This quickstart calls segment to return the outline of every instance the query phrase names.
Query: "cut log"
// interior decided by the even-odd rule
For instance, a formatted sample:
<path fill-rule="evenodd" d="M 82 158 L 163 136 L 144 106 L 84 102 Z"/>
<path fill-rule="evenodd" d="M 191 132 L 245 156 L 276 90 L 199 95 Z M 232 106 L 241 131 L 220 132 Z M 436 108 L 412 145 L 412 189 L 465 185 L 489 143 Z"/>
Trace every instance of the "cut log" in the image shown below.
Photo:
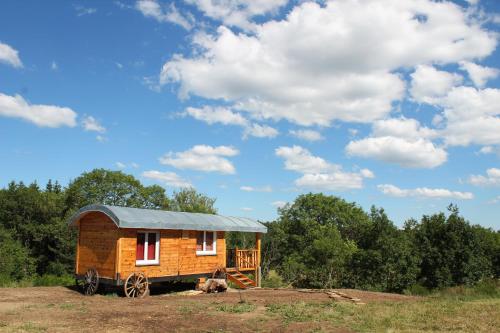
<path fill-rule="evenodd" d="M 207 293 L 222 292 L 226 291 L 228 287 L 227 283 L 225 279 L 207 279 L 205 283 L 200 287 L 201 290 Z"/>

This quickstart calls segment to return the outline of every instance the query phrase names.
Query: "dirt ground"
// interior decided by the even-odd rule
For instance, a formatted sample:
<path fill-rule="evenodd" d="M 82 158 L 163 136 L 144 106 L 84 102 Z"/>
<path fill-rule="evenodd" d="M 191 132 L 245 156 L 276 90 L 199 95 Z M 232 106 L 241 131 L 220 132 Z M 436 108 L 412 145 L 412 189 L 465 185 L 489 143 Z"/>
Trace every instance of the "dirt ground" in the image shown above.
<path fill-rule="evenodd" d="M 308 293 L 295 290 L 273 290 L 259 289 L 240 291 L 232 290 L 225 293 L 214 294 L 182 295 L 153 290 L 152 295 L 143 299 L 128 299 L 111 292 L 87 297 L 70 288 L 62 287 L 36 287 L 32 288 L 0 288 L 0 332 L 256 332 L 306 332 L 310 331 L 353 332 L 347 329 L 329 324 L 309 322 L 289 322 L 267 315 L 266 308 L 275 304 L 295 304 L 299 302 L 333 302 L 325 293 Z M 393 294 L 366 292 L 354 290 L 341 290 L 349 295 L 358 298 L 367 303 L 389 301 L 411 301 L 412 297 Z M 232 307 L 238 304 L 251 304 L 251 311 L 240 310 Z"/>

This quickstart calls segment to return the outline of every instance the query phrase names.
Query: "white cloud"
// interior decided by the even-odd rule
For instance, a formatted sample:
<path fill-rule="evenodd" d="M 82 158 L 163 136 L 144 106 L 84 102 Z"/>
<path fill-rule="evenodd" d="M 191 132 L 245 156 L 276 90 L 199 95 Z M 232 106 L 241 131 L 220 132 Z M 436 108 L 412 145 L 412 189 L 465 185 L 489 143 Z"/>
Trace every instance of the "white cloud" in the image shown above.
<path fill-rule="evenodd" d="M 487 202 L 490 204 L 495 204 L 500 203 L 500 196 L 498 196 L 494 198 L 491 200 Z"/>
<path fill-rule="evenodd" d="M 100 135 L 99 135 L 97 135 L 96 138 L 96 140 L 100 142 L 105 142 L 109 140 L 104 136 Z"/>
<path fill-rule="evenodd" d="M 0 116 L 19 118 L 23 119 L 41 127 L 48 127 L 55 128 L 65 126 L 72 127 L 76 126 L 76 121 L 77 113 L 70 108 L 51 105 L 41 105 L 31 104 L 28 102 L 20 95 L 11 96 L 0 93 Z"/>
<path fill-rule="evenodd" d="M 253 29 L 255 26 L 251 21 L 252 18 L 256 16 L 260 16 L 271 13 L 272 14 L 276 12 L 279 8 L 284 6 L 289 0 L 205 0 L 185 0 L 186 3 L 196 6 L 205 16 L 221 21 L 228 26 L 234 26 L 249 30 Z"/>
<path fill-rule="evenodd" d="M 243 207 L 240 209 L 246 212 L 254 211 L 253 210 L 253 208 L 247 207 Z"/>
<path fill-rule="evenodd" d="M 238 150 L 232 147 L 226 146 L 222 146 L 214 147 L 206 145 L 197 145 L 184 152 L 170 152 L 160 158 L 160 164 L 169 165 L 179 169 L 189 169 L 210 172 L 218 172 L 224 174 L 234 174 L 236 171 L 233 164 L 226 157 L 231 157 L 240 154 Z"/>
<path fill-rule="evenodd" d="M 295 171 L 303 174 L 301 177 L 295 180 L 295 185 L 301 188 L 305 188 L 322 191 L 332 191 L 354 189 L 362 188 L 363 184 L 363 178 L 371 178 L 375 175 L 369 170 L 364 168 L 361 172 L 344 172 L 341 166 L 330 163 L 319 157 L 313 155 L 305 148 L 297 146 L 291 147 L 280 147 L 275 150 L 275 154 L 285 160 L 285 169 Z"/>
<path fill-rule="evenodd" d="M 251 136 L 259 138 L 272 138 L 276 137 L 279 133 L 276 129 L 267 125 L 262 125 L 255 123 L 254 123 L 245 128 L 243 135 L 244 140 L 245 139 L 249 136 Z"/>
<path fill-rule="evenodd" d="M 495 48 L 497 41 L 495 34 L 485 30 L 469 17 L 467 9 L 448 1 L 358 1 L 339 0 L 322 5 L 311 2 L 302 3 L 292 9 L 285 19 L 278 21 L 271 20 L 256 26 L 253 34 L 236 33 L 225 27 L 220 27 L 214 35 L 198 34 L 193 39 L 193 51 L 191 56 L 177 54 L 164 64 L 160 77 L 161 84 L 179 83 L 179 97 L 184 98 L 194 95 L 226 104 L 232 103 L 236 110 L 249 112 L 254 119 L 284 119 L 303 126 L 318 125 L 327 126 L 336 120 L 351 122 L 370 122 L 388 117 L 394 103 L 404 97 L 405 83 L 396 70 L 402 68 L 409 68 L 426 63 L 447 64 L 489 56 Z"/>
<path fill-rule="evenodd" d="M 124 67 L 122 63 L 116 62 L 115 61 L 115 65 L 116 65 L 118 69 L 123 69 L 123 67 Z"/>
<path fill-rule="evenodd" d="M 173 172 L 162 172 L 154 170 L 149 170 L 151 171 L 146 171 L 142 173 L 142 177 L 154 180 L 165 184 L 170 186 L 179 188 L 192 187 L 192 184 L 175 173 Z"/>
<path fill-rule="evenodd" d="M 299 129 L 301 130 L 291 130 L 289 131 L 290 135 L 291 135 L 300 139 L 312 142 L 317 141 L 324 140 L 324 138 L 319 131 L 311 130 Z"/>
<path fill-rule="evenodd" d="M 400 117 L 402 118 L 391 118 L 384 120 L 376 121 L 373 125 L 373 131 L 372 135 L 376 137 L 386 136 L 390 136 L 409 139 L 418 139 L 422 138 L 427 139 L 431 139 L 437 137 L 438 133 L 434 130 L 427 127 L 423 126 L 415 119 Z"/>
<path fill-rule="evenodd" d="M 243 136 L 244 140 L 250 136 L 261 138 L 275 138 L 279 133 L 276 129 L 267 125 L 262 125 L 255 123 L 251 123 L 239 113 L 233 112 L 230 108 L 224 107 L 219 107 L 205 106 L 201 108 L 188 107 L 184 114 L 211 125 L 217 123 L 225 125 L 234 125 L 244 127 Z"/>
<path fill-rule="evenodd" d="M 500 169 L 496 168 L 491 168 L 486 170 L 486 176 L 480 175 L 471 175 L 468 180 L 469 183 L 476 186 L 500 186 Z"/>
<path fill-rule="evenodd" d="M 423 139 L 409 140 L 402 138 L 387 136 L 382 137 L 377 137 L 367 138 L 356 141 L 351 141 L 346 148 L 348 155 L 366 158 L 372 158 L 389 163 L 397 164 L 404 167 L 415 168 L 434 168 L 446 162 L 447 158 L 447 154 L 445 150 L 437 147 L 431 142 Z"/>
<path fill-rule="evenodd" d="M 414 119 L 400 118 L 394 118 L 374 122 L 371 137 L 349 142 L 346 148 L 347 155 L 368 158 L 372 158 L 389 163 L 397 164 L 404 167 L 417 168 L 434 168 L 446 162 L 447 158 L 447 154 L 445 150 L 436 146 L 430 139 L 437 137 L 438 133 L 434 130 L 420 125 L 418 121 Z"/>
<path fill-rule="evenodd" d="M 115 163 L 116 167 L 120 169 L 122 169 L 126 168 L 126 165 L 123 163 L 118 161 L 118 162 Z"/>
<path fill-rule="evenodd" d="M 188 107 L 186 110 L 186 114 L 196 119 L 204 122 L 210 125 L 217 123 L 220 123 L 224 125 L 232 125 L 247 126 L 248 122 L 241 114 L 233 112 L 229 108 L 221 107 L 217 107 L 205 106 L 201 108 Z"/>
<path fill-rule="evenodd" d="M 426 198 L 437 199 L 446 198 L 462 200 L 469 200 L 474 198 L 473 194 L 469 192 L 465 192 L 451 191 L 447 189 L 435 189 L 423 187 L 412 189 L 401 189 L 393 185 L 387 184 L 383 184 L 377 186 L 381 192 L 387 195 L 397 197 L 413 197 Z"/>
<path fill-rule="evenodd" d="M 98 9 L 94 8 L 89 8 L 79 5 L 75 5 L 74 7 L 77 12 L 77 16 L 91 15 L 96 13 Z"/>
<path fill-rule="evenodd" d="M 50 68 L 51 66 L 51 70 L 56 71 L 59 69 L 58 64 L 54 61 L 52 61 Z"/>
<path fill-rule="evenodd" d="M 360 173 L 364 178 L 375 178 L 375 176 L 373 172 L 371 170 L 367 169 L 362 169 L 361 168 Z"/>
<path fill-rule="evenodd" d="M 287 147 L 283 146 L 276 149 L 275 154 L 285 160 L 285 169 L 302 173 L 318 173 L 328 171 L 333 171 L 338 170 L 339 166 L 333 165 L 329 163 L 321 157 L 314 156 L 306 149 L 300 146 L 295 145 L 292 147 Z"/>
<path fill-rule="evenodd" d="M 288 203 L 284 201 L 278 201 L 280 200 L 276 201 L 275 201 L 271 203 L 271 205 L 277 208 L 281 208 L 285 206 Z"/>
<path fill-rule="evenodd" d="M 240 189 L 240 190 L 248 192 L 272 192 L 272 187 L 268 185 L 260 187 L 245 186 L 241 186 Z"/>
<path fill-rule="evenodd" d="M 443 116 L 446 121 L 446 125 L 441 134 L 443 135 L 447 144 L 455 146 L 466 146 L 470 144 L 489 145 L 500 144 L 500 103 L 500 89 L 488 88 L 480 90 L 472 87 L 455 87 L 440 103 L 444 109 Z"/>
<path fill-rule="evenodd" d="M 476 153 L 485 155 L 490 154 L 497 154 L 499 157 L 500 155 L 500 146 L 484 146 Z"/>
<path fill-rule="evenodd" d="M 23 65 L 19 57 L 19 52 L 7 44 L 0 42 L 0 63 L 4 63 L 12 66 L 16 68 L 21 68 L 24 66 Z"/>
<path fill-rule="evenodd" d="M 494 68 L 482 66 L 471 62 L 466 61 L 462 61 L 460 64 L 461 69 L 466 71 L 476 87 L 481 88 L 485 86 L 488 80 L 496 78 L 500 74 L 500 70 Z"/>
<path fill-rule="evenodd" d="M 455 86 L 460 84 L 463 79 L 459 74 L 436 70 L 433 66 L 425 65 L 419 65 L 411 75 L 411 79 L 412 77 L 410 92 L 414 100 L 422 103 L 435 104 L 440 98 L 444 96 Z"/>
<path fill-rule="evenodd" d="M 82 121 L 82 125 L 85 131 L 94 131 L 99 133 L 103 133 L 106 132 L 106 128 L 99 123 L 94 117 L 90 116 L 86 116 Z"/>
<path fill-rule="evenodd" d="M 193 27 L 192 22 L 192 18 L 184 16 L 176 7 L 173 1 L 166 9 L 166 6 L 162 6 L 158 1 L 154 0 L 140 0 L 136 2 L 135 8 L 141 12 L 144 16 L 153 18 L 159 22 L 168 22 L 173 23 L 179 25 L 185 29 L 189 30 Z"/>

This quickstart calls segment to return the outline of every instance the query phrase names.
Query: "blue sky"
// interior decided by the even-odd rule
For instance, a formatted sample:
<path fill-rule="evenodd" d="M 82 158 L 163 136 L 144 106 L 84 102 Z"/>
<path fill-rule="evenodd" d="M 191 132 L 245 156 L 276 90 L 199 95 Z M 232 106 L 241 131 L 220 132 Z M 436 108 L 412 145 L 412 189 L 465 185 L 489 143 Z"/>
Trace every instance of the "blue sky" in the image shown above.
<path fill-rule="evenodd" d="M 170 192 L 187 185 L 216 198 L 220 214 L 248 216 L 267 221 L 276 217 L 276 207 L 291 201 L 300 193 L 321 192 L 340 196 L 368 208 L 373 205 L 384 207 L 397 226 L 409 218 L 444 210 L 450 202 L 457 203 L 465 217 L 475 223 L 499 229 L 500 218 L 500 58 L 498 48 L 500 5 L 497 1 L 365 1 L 342 0 L 314 2 L 301 1 L 187 0 L 174 2 L 145 0 L 141 1 L 2 1 L 0 15 L 0 186 L 5 186 L 10 180 L 45 183 L 50 177 L 66 184 L 83 172 L 102 167 L 131 173 L 146 184 L 160 184 Z"/>

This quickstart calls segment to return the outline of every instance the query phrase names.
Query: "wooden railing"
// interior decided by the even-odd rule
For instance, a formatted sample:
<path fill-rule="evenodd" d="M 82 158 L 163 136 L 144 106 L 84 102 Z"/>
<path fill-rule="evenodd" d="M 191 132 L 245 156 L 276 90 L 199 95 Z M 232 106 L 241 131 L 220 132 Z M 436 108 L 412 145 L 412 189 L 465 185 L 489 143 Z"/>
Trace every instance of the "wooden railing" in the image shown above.
<path fill-rule="evenodd" d="M 241 249 L 235 248 L 237 249 L 227 249 L 227 268 L 235 268 L 239 270 L 255 270 L 258 265 L 258 250 L 254 249 Z"/>

